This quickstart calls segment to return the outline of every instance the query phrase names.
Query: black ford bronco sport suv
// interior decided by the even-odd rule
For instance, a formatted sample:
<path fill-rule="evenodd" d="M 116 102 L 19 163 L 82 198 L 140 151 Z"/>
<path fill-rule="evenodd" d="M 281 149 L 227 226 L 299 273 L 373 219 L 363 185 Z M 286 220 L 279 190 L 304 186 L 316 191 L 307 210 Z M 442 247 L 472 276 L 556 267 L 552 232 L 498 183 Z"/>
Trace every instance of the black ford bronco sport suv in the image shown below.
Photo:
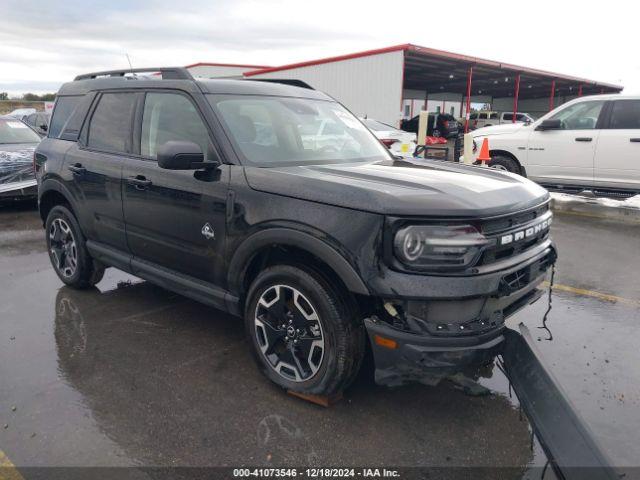
<path fill-rule="evenodd" d="M 358 372 L 367 346 L 371 346 L 378 383 L 398 384 L 432 370 L 460 367 L 477 353 L 488 352 L 502 342 L 505 318 L 540 297 L 538 286 L 557 257 L 549 233 L 551 218 L 548 191 L 519 176 L 446 162 L 396 159 L 352 113 L 328 96 L 315 90 L 273 82 L 223 79 L 197 81 L 183 68 L 162 68 L 147 76 L 137 75 L 151 70 L 102 72 L 78 76 L 59 90 L 48 135 L 35 152 L 34 164 L 39 185 L 39 207 L 51 261 L 58 276 L 66 284 L 81 289 L 99 283 L 106 267 L 115 267 L 171 290 L 244 318 L 253 354 L 267 377 L 284 388 L 308 394 L 331 395 L 345 388 Z"/>

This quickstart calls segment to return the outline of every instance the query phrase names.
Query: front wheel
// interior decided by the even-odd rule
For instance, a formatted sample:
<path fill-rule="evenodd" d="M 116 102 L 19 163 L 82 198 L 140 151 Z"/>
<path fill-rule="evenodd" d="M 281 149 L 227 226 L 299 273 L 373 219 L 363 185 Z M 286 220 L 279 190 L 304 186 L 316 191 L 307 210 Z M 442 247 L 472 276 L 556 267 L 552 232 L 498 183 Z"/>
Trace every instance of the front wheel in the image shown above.
<path fill-rule="evenodd" d="M 73 214 L 66 206 L 58 205 L 51 209 L 46 219 L 46 239 L 50 260 L 58 277 L 66 284 L 75 288 L 88 288 L 99 282 L 104 274 L 104 267 L 98 264 L 92 259 L 87 250 L 84 237 L 77 221 Z"/>
<path fill-rule="evenodd" d="M 507 171 L 513 173 L 521 174 L 520 168 L 517 162 L 511 158 L 505 156 L 499 155 L 494 155 L 488 165 L 491 169 L 492 168 L 503 171 Z"/>
<path fill-rule="evenodd" d="M 364 355 L 365 335 L 364 328 L 345 294 L 332 287 L 322 276 L 313 270 L 289 265 L 279 265 L 270 267 L 258 275 L 250 288 L 245 313 L 245 323 L 255 359 L 267 377 L 281 387 L 303 393 L 318 395 L 332 395 L 345 389 L 355 377 Z"/>

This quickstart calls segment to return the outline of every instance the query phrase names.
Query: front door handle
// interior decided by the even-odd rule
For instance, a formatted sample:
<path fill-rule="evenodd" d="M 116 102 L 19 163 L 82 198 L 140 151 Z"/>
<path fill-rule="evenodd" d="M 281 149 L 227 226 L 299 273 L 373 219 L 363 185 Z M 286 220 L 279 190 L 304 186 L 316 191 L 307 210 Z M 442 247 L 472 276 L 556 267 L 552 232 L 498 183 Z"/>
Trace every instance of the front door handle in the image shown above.
<path fill-rule="evenodd" d="M 590 142 L 592 141 L 592 137 L 578 137 L 574 139 L 576 140 L 574 141 L 581 142 Z"/>
<path fill-rule="evenodd" d="M 640 138 L 632 138 L 631 137 L 630 142 L 636 143 L 640 143 Z"/>
<path fill-rule="evenodd" d="M 149 180 L 145 177 L 141 175 L 136 175 L 138 176 L 134 176 L 128 177 L 127 181 L 130 185 L 134 185 L 136 189 L 143 190 L 152 185 L 152 181 Z"/>
<path fill-rule="evenodd" d="M 80 163 L 77 163 L 70 165 L 66 168 L 70 171 L 75 175 L 83 175 L 87 170 Z"/>

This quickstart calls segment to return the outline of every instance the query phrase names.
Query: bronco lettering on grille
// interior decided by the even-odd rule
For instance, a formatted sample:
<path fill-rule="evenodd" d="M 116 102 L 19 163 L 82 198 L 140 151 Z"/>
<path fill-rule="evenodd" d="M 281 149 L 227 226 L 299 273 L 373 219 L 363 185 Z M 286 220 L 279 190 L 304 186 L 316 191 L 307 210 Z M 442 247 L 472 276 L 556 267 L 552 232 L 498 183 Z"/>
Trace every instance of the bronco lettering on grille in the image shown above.
<path fill-rule="evenodd" d="M 499 245 L 503 246 L 509 244 L 523 240 L 539 234 L 544 231 L 548 230 L 551 224 L 551 218 L 544 220 L 535 225 L 522 230 L 507 234 L 503 235 L 499 238 Z"/>

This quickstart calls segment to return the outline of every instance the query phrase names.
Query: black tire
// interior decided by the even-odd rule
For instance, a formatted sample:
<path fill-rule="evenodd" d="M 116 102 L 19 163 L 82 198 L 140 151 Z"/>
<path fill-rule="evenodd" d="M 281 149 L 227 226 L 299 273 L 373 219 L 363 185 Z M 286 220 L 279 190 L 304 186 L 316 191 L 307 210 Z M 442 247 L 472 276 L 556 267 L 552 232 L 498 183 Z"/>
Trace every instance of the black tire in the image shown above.
<path fill-rule="evenodd" d="M 521 170 L 519 164 L 513 159 L 509 157 L 502 155 L 493 155 L 491 160 L 489 163 L 489 167 L 518 174 L 521 174 Z"/>
<path fill-rule="evenodd" d="M 78 223 L 72 212 L 65 205 L 57 205 L 50 210 L 45 223 L 47 248 L 52 265 L 57 275 L 65 284 L 78 289 L 84 289 L 92 287 L 101 280 L 104 274 L 105 268 L 92 259 L 86 247 L 86 242 Z M 64 240 L 59 240 L 54 237 L 64 234 Z M 71 261 L 74 257 L 76 261 Z"/>
<path fill-rule="evenodd" d="M 245 310 L 245 326 L 255 360 L 265 375 L 273 382 L 285 389 L 313 395 L 332 395 L 342 391 L 354 380 L 361 365 L 365 349 L 365 332 L 364 327 L 356 312 L 355 303 L 347 294 L 334 287 L 319 273 L 306 267 L 290 265 L 276 265 L 266 269 L 258 275 L 249 289 Z M 310 373 L 313 367 L 310 360 L 307 365 L 310 376 L 299 375 L 303 370 L 299 368 L 294 369 L 282 368 L 281 359 L 274 359 L 275 353 L 270 354 L 271 360 L 267 359 L 267 353 L 263 353 L 263 347 L 269 353 L 271 345 L 265 346 L 265 327 L 258 325 L 263 321 L 277 325 L 281 319 L 290 317 L 267 314 L 259 316 L 258 302 L 279 287 L 283 287 L 277 294 L 277 301 L 283 300 L 287 291 L 296 289 L 311 312 L 316 313 L 323 342 L 322 355 L 315 372 Z M 279 349 L 287 354 L 289 348 L 301 348 L 291 344 L 292 339 L 277 339 Z M 306 336 L 304 327 L 299 338 L 308 342 L 311 332 Z M 285 329 L 276 329 L 284 335 Z M 293 379 L 291 373 L 295 373 L 296 379 Z M 311 350 L 307 358 L 311 360 Z"/>

